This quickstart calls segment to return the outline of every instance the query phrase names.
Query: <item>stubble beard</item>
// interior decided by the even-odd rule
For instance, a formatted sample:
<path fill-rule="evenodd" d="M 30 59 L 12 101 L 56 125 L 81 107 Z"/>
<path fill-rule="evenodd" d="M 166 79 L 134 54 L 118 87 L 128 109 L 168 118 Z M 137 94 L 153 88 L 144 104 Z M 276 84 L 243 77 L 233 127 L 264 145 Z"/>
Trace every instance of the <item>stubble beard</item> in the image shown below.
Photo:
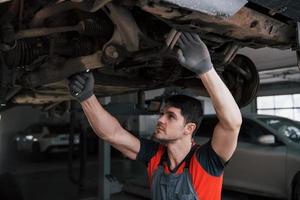
<path fill-rule="evenodd" d="M 153 138 L 158 142 L 161 144 L 165 145 L 173 142 L 177 140 L 176 139 L 162 138 L 157 136 L 160 134 L 165 134 L 163 133 L 157 133 L 157 131 L 155 131 L 153 135 Z"/>

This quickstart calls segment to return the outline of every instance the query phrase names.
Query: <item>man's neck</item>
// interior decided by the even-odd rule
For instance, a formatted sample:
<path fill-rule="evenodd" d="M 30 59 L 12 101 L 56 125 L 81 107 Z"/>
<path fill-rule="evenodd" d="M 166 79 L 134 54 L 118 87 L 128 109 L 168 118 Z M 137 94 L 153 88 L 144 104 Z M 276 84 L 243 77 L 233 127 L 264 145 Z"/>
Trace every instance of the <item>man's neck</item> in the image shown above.
<path fill-rule="evenodd" d="M 180 164 L 190 151 L 192 146 L 192 142 L 190 141 L 176 141 L 176 142 L 168 144 L 167 145 L 167 150 L 170 163 L 170 169 L 172 170 L 179 164 Z"/>

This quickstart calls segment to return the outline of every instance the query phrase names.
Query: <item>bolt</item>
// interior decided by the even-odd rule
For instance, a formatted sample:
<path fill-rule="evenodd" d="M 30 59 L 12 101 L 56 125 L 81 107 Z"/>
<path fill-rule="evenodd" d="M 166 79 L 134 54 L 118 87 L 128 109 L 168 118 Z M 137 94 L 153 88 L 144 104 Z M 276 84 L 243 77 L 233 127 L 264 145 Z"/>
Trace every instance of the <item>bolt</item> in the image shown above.
<path fill-rule="evenodd" d="M 119 53 L 118 53 L 116 48 L 114 46 L 110 45 L 111 46 L 107 46 L 105 49 L 105 53 L 107 56 L 115 59 L 119 57 Z"/>
<path fill-rule="evenodd" d="M 119 56 L 118 52 L 116 51 L 114 52 L 113 53 L 112 57 L 114 58 L 118 58 Z"/>

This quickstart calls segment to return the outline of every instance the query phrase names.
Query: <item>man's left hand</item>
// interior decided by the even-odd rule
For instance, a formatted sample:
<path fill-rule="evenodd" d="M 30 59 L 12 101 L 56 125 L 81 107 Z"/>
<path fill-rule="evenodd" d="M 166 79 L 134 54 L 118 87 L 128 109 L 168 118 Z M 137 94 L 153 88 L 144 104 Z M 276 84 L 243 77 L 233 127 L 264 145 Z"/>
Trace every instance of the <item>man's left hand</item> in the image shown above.
<path fill-rule="evenodd" d="M 178 59 L 181 64 L 186 68 L 194 72 L 198 75 L 203 74 L 210 70 L 213 66 L 208 49 L 197 33 L 194 33 L 182 32 L 180 37 L 178 40 L 179 49 L 177 53 L 178 53 Z"/>

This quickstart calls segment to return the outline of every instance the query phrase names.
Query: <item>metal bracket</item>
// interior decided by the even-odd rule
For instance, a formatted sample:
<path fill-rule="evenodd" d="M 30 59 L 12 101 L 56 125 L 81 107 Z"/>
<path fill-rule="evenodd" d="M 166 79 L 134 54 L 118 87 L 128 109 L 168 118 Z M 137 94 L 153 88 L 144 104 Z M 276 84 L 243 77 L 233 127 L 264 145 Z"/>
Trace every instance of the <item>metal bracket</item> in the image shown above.
<path fill-rule="evenodd" d="M 104 65 L 101 61 L 102 51 L 96 51 L 95 53 L 90 55 L 73 58 L 67 60 L 61 57 L 56 57 L 42 65 L 39 70 L 35 71 L 24 76 L 24 80 L 23 82 L 25 86 L 30 87 L 36 87 L 42 85 L 56 82 L 65 79 L 73 74 L 81 72 L 89 69 L 90 70 L 98 68 L 104 67 Z"/>
<path fill-rule="evenodd" d="M 126 46 L 127 51 L 137 51 L 139 48 L 139 36 L 141 32 L 134 19 L 130 12 L 126 8 L 119 6 L 116 5 L 112 3 L 108 3 L 104 8 L 104 10 L 108 15 L 112 21 L 115 25 L 115 30 L 111 39 L 111 40 L 106 43 L 103 48 L 104 49 L 110 44 L 117 44 Z"/>

